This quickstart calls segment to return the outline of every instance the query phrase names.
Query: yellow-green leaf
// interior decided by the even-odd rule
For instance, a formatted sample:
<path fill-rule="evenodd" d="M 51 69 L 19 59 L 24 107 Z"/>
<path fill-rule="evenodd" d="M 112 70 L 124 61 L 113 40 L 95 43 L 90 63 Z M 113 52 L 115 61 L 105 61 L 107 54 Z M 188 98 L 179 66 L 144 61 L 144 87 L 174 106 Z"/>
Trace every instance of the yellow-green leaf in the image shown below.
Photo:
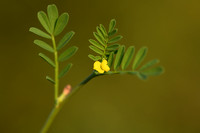
<path fill-rule="evenodd" d="M 125 46 L 123 45 L 122 44 L 119 48 L 117 53 L 116 56 L 114 64 L 114 70 L 117 70 L 119 67 L 121 63 L 124 53 Z"/>
<path fill-rule="evenodd" d="M 123 58 L 121 68 L 122 66 L 122 70 L 125 70 L 127 68 L 131 61 L 133 57 L 134 53 L 134 46 L 130 46 L 127 50 Z"/>
<path fill-rule="evenodd" d="M 147 52 L 147 48 L 146 47 L 142 47 L 137 53 L 133 63 L 132 69 L 134 70 L 138 67 L 145 57 Z"/>

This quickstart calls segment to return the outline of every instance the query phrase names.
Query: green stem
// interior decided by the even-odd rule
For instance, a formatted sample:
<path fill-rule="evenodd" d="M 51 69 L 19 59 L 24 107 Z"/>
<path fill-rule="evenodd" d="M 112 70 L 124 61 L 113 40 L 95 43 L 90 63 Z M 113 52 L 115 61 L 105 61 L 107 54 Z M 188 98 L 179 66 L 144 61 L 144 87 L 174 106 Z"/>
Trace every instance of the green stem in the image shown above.
<path fill-rule="evenodd" d="M 69 98 L 73 95 L 83 86 L 89 81 L 96 76 L 98 76 L 94 73 L 96 72 L 94 72 L 90 75 L 84 80 L 80 83 L 74 88 L 72 90 L 65 98 L 61 103 L 59 103 L 57 102 L 51 112 L 47 120 L 40 133 L 46 133 L 54 120 L 56 116 L 62 107 L 64 103 L 68 100 L 69 100 Z"/>
<path fill-rule="evenodd" d="M 55 90 L 54 95 L 55 93 L 55 103 L 58 97 L 59 87 L 59 77 L 58 79 L 59 70 L 58 55 L 56 47 L 55 37 L 52 35 L 51 38 L 52 36 L 52 40 L 54 51 L 54 55 L 55 69 L 55 85 L 54 83 Z"/>

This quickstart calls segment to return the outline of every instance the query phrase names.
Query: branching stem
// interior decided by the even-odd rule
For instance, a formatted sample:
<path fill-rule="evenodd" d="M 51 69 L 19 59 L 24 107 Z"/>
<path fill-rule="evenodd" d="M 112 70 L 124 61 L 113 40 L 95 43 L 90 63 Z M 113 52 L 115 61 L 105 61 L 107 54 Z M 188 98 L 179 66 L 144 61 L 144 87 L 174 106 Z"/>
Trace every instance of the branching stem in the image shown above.
<path fill-rule="evenodd" d="M 65 99 L 60 103 L 57 102 L 51 112 L 47 120 L 40 133 L 46 133 L 54 120 L 59 111 L 62 107 L 65 102 L 69 100 L 70 97 L 74 94 L 84 85 L 89 81 L 96 76 L 98 76 L 94 73 L 96 72 L 94 72 L 90 75 L 84 80 L 74 88 L 72 90 L 69 94 L 70 95 L 67 95 Z"/>

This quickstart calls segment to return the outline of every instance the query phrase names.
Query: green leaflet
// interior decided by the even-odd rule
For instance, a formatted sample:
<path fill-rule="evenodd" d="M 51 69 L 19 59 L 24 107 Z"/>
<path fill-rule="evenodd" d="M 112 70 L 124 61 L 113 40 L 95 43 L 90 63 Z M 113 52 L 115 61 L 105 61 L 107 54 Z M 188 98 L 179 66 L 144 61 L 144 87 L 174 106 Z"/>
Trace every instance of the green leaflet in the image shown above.
<path fill-rule="evenodd" d="M 119 48 L 120 44 L 111 44 L 113 45 L 109 45 L 106 49 L 106 50 L 110 51 L 117 50 L 115 49 Z"/>
<path fill-rule="evenodd" d="M 46 79 L 52 83 L 55 84 L 55 82 L 51 77 L 47 76 L 46 75 Z"/>
<path fill-rule="evenodd" d="M 92 45 L 90 45 L 89 48 L 95 52 L 101 55 L 104 55 L 103 51 L 102 51 L 96 47 Z"/>
<path fill-rule="evenodd" d="M 94 40 L 93 39 L 89 39 L 89 42 L 98 48 L 102 50 L 105 50 L 105 48 L 100 44 Z"/>
<path fill-rule="evenodd" d="M 54 33 L 55 36 L 59 35 L 64 29 L 68 22 L 69 18 L 69 17 L 68 13 L 64 13 L 60 16 L 59 17 L 56 24 L 55 28 Z"/>
<path fill-rule="evenodd" d="M 103 33 L 99 27 L 97 25 L 96 29 L 98 34 L 101 38 L 104 42 L 105 40 L 105 38 Z"/>
<path fill-rule="evenodd" d="M 97 61 L 101 59 L 101 57 L 100 56 L 96 56 L 89 54 L 88 57 L 94 61 Z"/>
<path fill-rule="evenodd" d="M 145 75 L 139 72 L 137 72 L 138 79 L 139 78 L 142 80 L 146 80 L 148 77 Z"/>
<path fill-rule="evenodd" d="M 139 69 L 139 71 L 142 71 L 149 68 L 158 63 L 159 63 L 159 60 L 157 59 L 153 59 L 155 60 L 152 60 L 148 62 Z"/>
<path fill-rule="evenodd" d="M 33 27 L 32 27 L 28 30 L 31 32 L 39 36 L 49 39 L 51 39 L 51 36 L 37 28 Z"/>
<path fill-rule="evenodd" d="M 53 61 L 48 57 L 44 54 L 43 53 L 39 53 L 39 56 L 43 59 L 53 67 L 55 67 L 55 65 Z"/>
<path fill-rule="evenodd" d="M 54 49 L 45 42 L 40 40 L 34 40 L 34 43 L 40 47 L 50 52 L 54 53 Z"/>
<path fill-rule="evenodd" d="M 147 48 L 146 47 L 142 47 L 137 53 L 133 63 L 132 69 L 134 70 L 138 67 L 145 57 L 147 52 Z"/>
<path fill-rule="evenodd" d="M 127 68 L 131 61 L 133 57 L 134 53 L 134 46 L 130 46 L 127 50 L 123 58 L 121 68 L 122 66 L 122 70 L 125 70 Z"/>
<path fill-rule="evenodd" d="M 122 39 L 123 37 L 120 35 L 117 36 L 109 40 L 108 43 L 114 43 Z"/>
<path fill-rule="evenodd" d="M 119 67 L 121 63 L 124 53 L 125 46 L 123 45 L 121 46 L 120 46 L 116 55 L 116 56 L 114 64 L 114 70 L 117 70 Z"/>
<path fill-rule="evenodd" d="M 60 55 L 58 59 L 60 61 L 64 61 L 70 58 L 71 57 L 77 52 L 78 48 L 79 47 L 73 46 L 69 48 Z"/>
<path fill-rule="evenodd" d="M 56 21 L 58 17 L 58 10 L 55 4 L 51 4 L 53 5 L 48 5 L 47 10 L 47 12 L 50 24 L 51 28 L 51 32 L 53 33 L 55 26 Z"/>
<path fill-rule="evenodd" d="M 71 39 L 75 33 L 74 31 L 69 31 L 71 32 L 66 33 L 63 38 L 59 41 L 57 48 L 57 50 L 59 50 L 65 46 Z"/>
<path fill-rule="evenodd" d="M 113 65 L 114 56 L 114 52 L 111 52 L 108 59 L 108 65 L 111 69 L 112 63 Z"/>
<path fill-rule="evenodd" d="M 141 73 L 147 76 L 156 76 L 162 74 L 164 72 L 164 68 L 160 66 L 156 67 L 142 71 Z"/>
<path fill-rule="evenodd" d="M 116 24 L 116 20 L 114 19 L 113 18 L 110 22 L 109 27 L 109 33 L 113 31 Z"/>
<path fill-rule="evenodd" d="M 118 32 L 118 29 L 114 29 L 113 31 L 108 33 L 108 37 L 110 37 L 114 35 Z"/>
<path fill-rule="evenodd" d="M 69 64 L 60 72 L 59 77 L 60 78 L 64 76 L 66 73 L 67 75 L 67 73 L 70 69 L 72 66 L 71 62 L 70 64 Z"/>
<path fill-rule="evenodd" d="M 106 46 L 106 42 L 105 44 L 104 40 L 102 40 L 102 38 L 95 32 L 93 32 L 94 37 L 104 46 Z"/>
<path fill-rule="evenodd" d="M 50 23 L 46 14 L 44 11 L 40 11 L 39 13 L 38 11 L 38 18 L 41 24 L 47 32 L 51 34 L 51 32 Z"/>
<path fill-rule="evenodd" d="M 100 24 L 100 28 L 105 38 L 108 36 L 108 35 L 105 28 L 102 24 Z"/>

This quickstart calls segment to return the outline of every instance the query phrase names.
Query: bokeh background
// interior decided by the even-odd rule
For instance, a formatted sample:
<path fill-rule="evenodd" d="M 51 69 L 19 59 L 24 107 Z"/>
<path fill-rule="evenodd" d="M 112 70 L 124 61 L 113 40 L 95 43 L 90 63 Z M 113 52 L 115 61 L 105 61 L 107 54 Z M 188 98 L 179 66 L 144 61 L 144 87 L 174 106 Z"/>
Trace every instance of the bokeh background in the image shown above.
<path fill-rule="evenodd" d="M 164 75 L 156 77 L 152 77 L 145 81 L 141 81 L 135 76 L 125 75 L 107 76 L 95 78 L 79 91 L 64 107 L 58 116 L 50 129 L 49 133 L 200 133 L 200 73 L 199 69 L 200 65 L 200 1 L 198 0 L 90 0 L 12 0 L 8 1 L 1 1 L 0 16 L 1 16 L 0 27 L 0 86 L 0 133 L 35 133 L 39 132 L 47 117 L 53 105 L 53 87 L 49 82 L 45 80 L 45 75 L 53 75 L 53 69 L 37 56 L 39 52 L 45 51 L 33 44 L 33 40 L 39 37 L 28 32 L 29 27 L 33 26 L 41 28 L 36 15 L 39 10 L 46 10 L 47 5 L 54 3 L 58 6 L 60 13 L 65 11 L 69 13 L 70 19 L 65 32 L 72 30 L 76 32 L 75 37 L 71 40 L 70 45 L 75 45 L 79 47 L 78 53 L 70 60 L 74 65 L 66 77 L 61 80 L 61 88 L 67 84 L 76 85 L 91 73 L 93 62 L 86 56 L 92 52 L 88 47 L 88 39 L 93 37 L 92 33 L 97 25 L 101 23 L 107 26 L 111 18 L 116 18 L 119 32 L 125 38 L 120 42 L 127 46 L 134 45 L 138 49 L 143 46 L 147 46 L 149 50 L 146 61 L 156 58 L 161 60 L 160 64 L 164 66 L 166 70 Z"/>

